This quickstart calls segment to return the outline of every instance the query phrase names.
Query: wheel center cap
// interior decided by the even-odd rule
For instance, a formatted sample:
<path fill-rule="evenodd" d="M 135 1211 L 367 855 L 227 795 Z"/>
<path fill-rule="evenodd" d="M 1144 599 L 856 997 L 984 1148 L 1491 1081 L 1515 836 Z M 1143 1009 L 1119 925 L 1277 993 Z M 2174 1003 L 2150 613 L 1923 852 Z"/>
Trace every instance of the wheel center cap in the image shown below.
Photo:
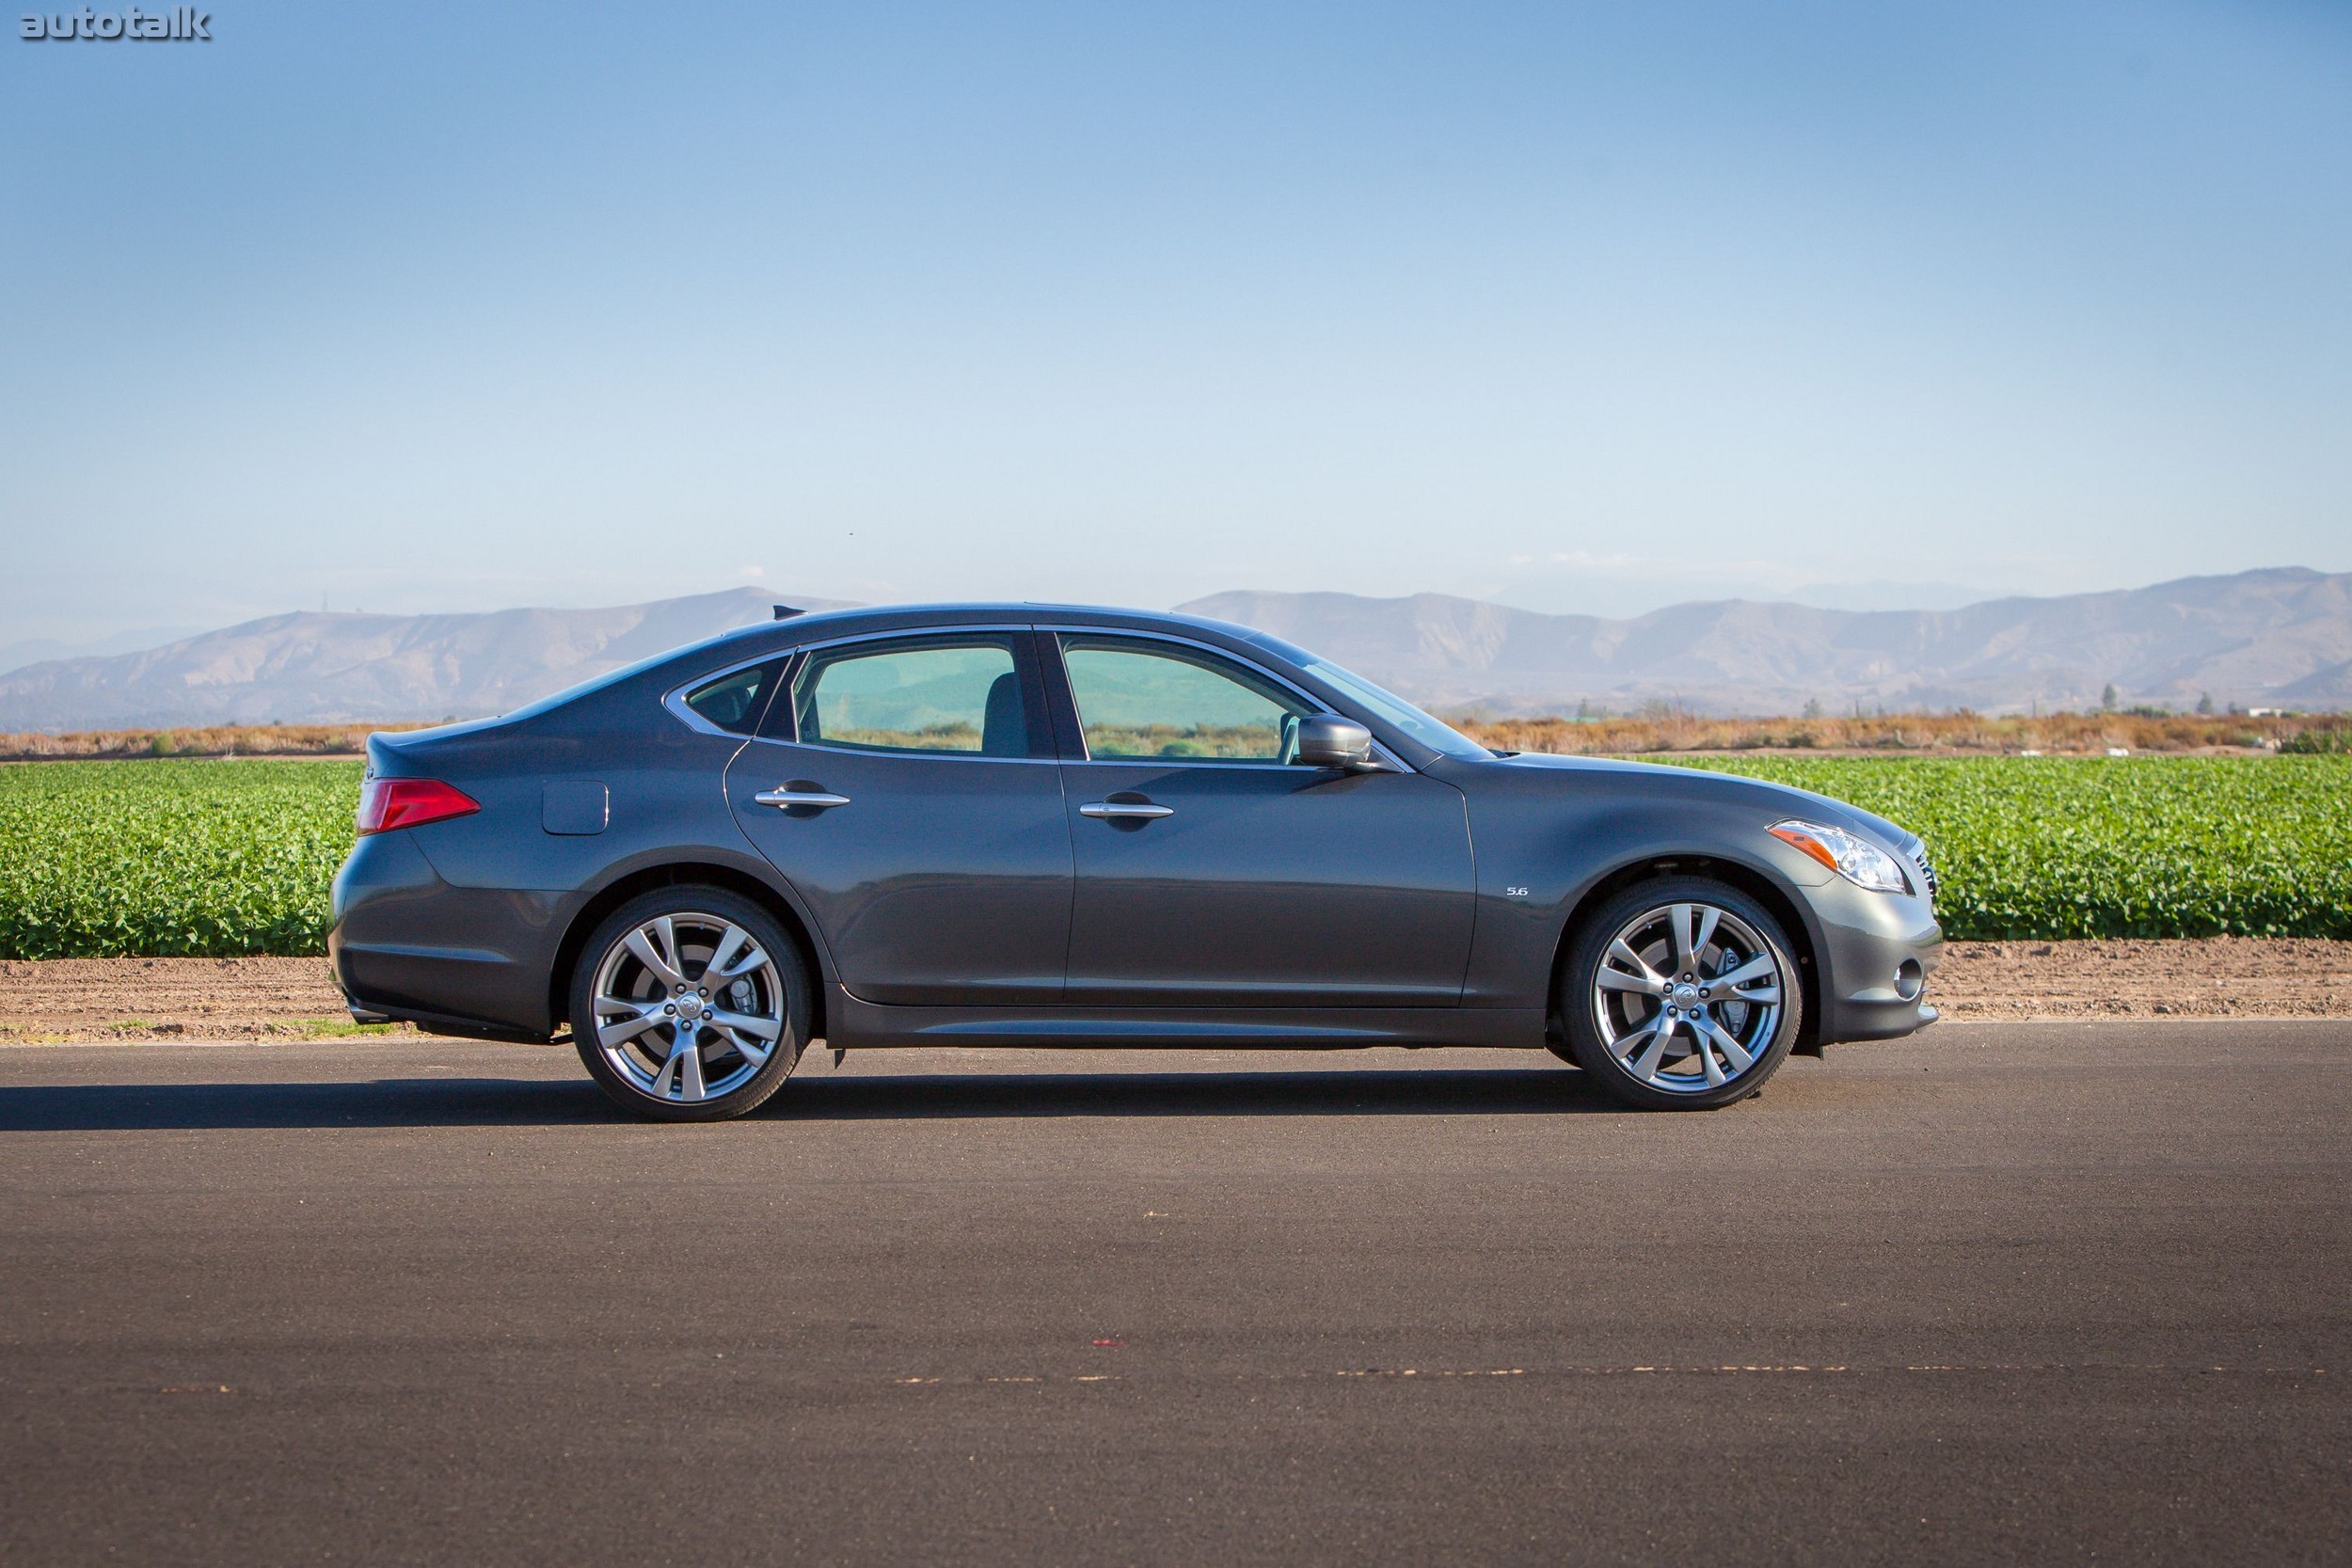
<path fill-rule="evenodd" d="M 1676 1006 L 1686 1008 L 1695 1006 L 1699 998 L 1697 986 L 1687 982 L 1675 984 L 1671 992 L 1671 999 Z"/>
<path fill-rule="evenodd" d="M 682 1018 L 690 1020 L 696 1018 L 702 1012 L 702 1004 L 700 998 L 691 992 L 679 997 L 676 1002 L 678 1015 Z"/>

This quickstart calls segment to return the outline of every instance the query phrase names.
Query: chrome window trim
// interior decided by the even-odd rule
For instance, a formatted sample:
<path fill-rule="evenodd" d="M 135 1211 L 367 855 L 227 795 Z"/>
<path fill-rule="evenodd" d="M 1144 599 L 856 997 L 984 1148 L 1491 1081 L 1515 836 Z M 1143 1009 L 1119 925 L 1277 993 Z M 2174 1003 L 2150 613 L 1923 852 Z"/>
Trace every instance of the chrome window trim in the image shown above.
<path fill-rule="evenodd" d="M 1038 628 L 1026 624 L 987 622 L 983 623 L 947 623 L 926 626 L 910 626 L 850 634 L 818 641 L 795 644 L 796 650 L 804 656 L 824 649 L 868 641 L 899 640 L 944 639 L 975 634 L 999 633 L 1013 634 L 1029 632 Z"/>
<path fill-rule="evenodd" d="M 973 752 L 946 751 L 864 749 L 827 745 L 822 742 L 806 742 L 776 736 L 752 736 L 744 738 L 755 744 L 788 746 L 841 756 L 859 756 L 919 761 L 936 759 L 993 764 L 1057 765 L 1062 759 L 1052 757 L 1014 757 L 993 756 Z"/>
<path fill-rule="evenodd" d="M 1175 757 L 1096 758 L 1090 756 L 1060 759 L 1063 766 L 1092 766 L 1131 768 L 1159 766 L 1167 768 L 1192 767 L 1212 767 L 1223 770 L 1252 768 L 1288 772 L 1303 768 L 1312 771 L 1336 771 L 1327 768 L 1311 768 L 1306 764 L 1241 759 L 1226 760 Z M 1373 758 L 1379 766 L 1358 770 L 1408 774 L 1419 771 L 1398 757 L 1375 737 L 1373 742 Z M 1345 714 L 1327 713 L 1320 716 L 1348 718 Z"/>
<path fill-rule="evenodd" d="M 1057 658 L 1063 655 L 1058 634 L 1068 633 L 1110 638 L 1140 639 L 1180 645 L 1248 669 L 1305 702 L 1312 715 L 1339 718 L 1358 724 L 1363 721 L 1334 708 L 1290 679 L 1244 656 L 1180 635 L 1121 627 L 1072 624 L 1048 624 L 1034 628 L 1056 634 L 1055 652 Z M 1201 766 L 1227 768 L 1251 768 L 1287 771 L 1306 765 L 1273 761 L 1170 758 L 1093 758 L 1089 748 L 1087 756 L 1064 760 L 1070 764 L 1132 767 L 1163 762 L 1171 766 Z M 1375 770 L 1406 773 L 1416 772 L 1375 736 L 1372 754 L 1381 766 Z M 1080 745 L 1087 749 L 1082 714 L 1077 713 L 1074 687 L 1070 689 Z M 1069 686 L 1066 663 L 1063 672 L 1065 688 Z"/>
<path fill-rule="evenodd" d="M 715 737 L 763 744 L 804 746 L 846 755 L 939 757 L 978 762 L 1128 767 L 1162 762 L 1171 765 L 1290 770 L 1301 764 L 1236 759 L 1225 762 L 1176 758 L 993 757 L 973 752 L 866 750 L 801 741 L 794 710 L 788 737 L 731 731 L 717 725 L 694 711 L 684 700 L 689 692 L 738 672 L 783 658 L 782 694 L 787 701 L 807 659 L 818 651 L 867 642 L 984 634 L 1054 633 L 1054 656 L 1060 658 L 1059 634 L 1068 633 L 1163 642 L 1187 648 L 1243 667 L 1299 698 L 1315 714 L 1363 721 L 1334 708 L 1293 681 L 1248 657 L 1192 638 L 1160 631 L 1090 624 L 991 622 L 897 628 L 851 634 L 772 651 L 702 673 L 664 693 L 660 705 L 692 731 Z M 1375 737 L 1372 748 L 1380 771 L 1412 773 L 1417 771 Z M 1081 720 L 1078 743 L 1086 746 Z"/>
<path fill-rule="evenodd" d="M 692 709 L 685 700 L 690 692 L 741 671 L 770 663 L 781 657 L 785 663 L 784 679 L 787 686 L 794 672 L 797 649 L 786 649 L 741 660 L 701 673 L 663 693 L 660 705 L 692 730 L 705 735 L 739 741 L 757 737 L 749 732 L 730 730 L 715 724 Z"/>

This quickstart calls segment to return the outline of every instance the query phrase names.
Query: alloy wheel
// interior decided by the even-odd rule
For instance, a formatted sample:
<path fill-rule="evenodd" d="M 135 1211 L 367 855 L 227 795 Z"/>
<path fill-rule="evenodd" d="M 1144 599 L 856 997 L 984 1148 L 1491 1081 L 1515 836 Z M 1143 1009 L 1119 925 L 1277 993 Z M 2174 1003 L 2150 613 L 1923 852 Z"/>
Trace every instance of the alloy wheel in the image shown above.
<path fill-rule="evenodd" d="M 614 940 L 598 963 L 593 986 L 594 1040 L 604 1062 L 628 1085 L 652 1101 L 694 1104 L 726 1095 L 748 1084 L 773 1054 L 786 1030 L 784 986 L 775 960 L 749 931 L 723 915 L 676 911 L 649 918 Z"/>
<path fill-rule="evenodd" d="M 1601 1043 L 1614 1061 L 1636 1082 L 1668 1093 L 1699 1094 L 1722 1087 L 1746 1072 L 1767 1054 L 1779 1026 L 1788 980 L 1773 947 L 1739 915 L 1710 904 L 1692 900 L 1652 908 L 1625 922 L 1608 944 L 1595 975 L 1590 1001 Z"/>

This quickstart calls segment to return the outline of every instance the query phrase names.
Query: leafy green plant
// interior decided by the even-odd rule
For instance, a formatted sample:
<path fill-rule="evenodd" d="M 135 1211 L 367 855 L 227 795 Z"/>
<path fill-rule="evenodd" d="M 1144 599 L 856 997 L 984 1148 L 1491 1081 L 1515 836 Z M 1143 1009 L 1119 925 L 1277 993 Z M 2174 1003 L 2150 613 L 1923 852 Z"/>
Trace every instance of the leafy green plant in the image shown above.
<path fill-rule="evenodd" d="M 2352 762 L 2329 755 L 2271 758 L 2168 757 L 2121 759 L 1692 758 L 1677 763 L 1772 780 L 1836 797 L 1897 822 L 1926 839 L 1944 883 L 1936 907 L 1947 936 L 1978 940 L 2237 935 L 2352 938 Z"/>
<path fill-rule="evenodd" d="M 2119 759 L 1819 757 L 1687 758 L 1679 764 L 1770 779 L 1844 799 L 1923 834 L 1945 879 L 1938 911 L 1950 936 L 1976 939 L 2055 939 L 2095 936 L 2294 935 L 2352 939 L 2352 757 L 2292 754 L 2276 758 L 2159 757 Z M 174 760 L 24 764 L 0 768 L 0 958 L 321 953 L 333 873 L 353 842 L 358 763 Z"/>
<path fill-rule="evenodd" d="M 324 951 L 332 876 L 354 841 L 358 763 L 175 760 L 24 764 L 0 768 L 0 957 L 311 955 Z"/>

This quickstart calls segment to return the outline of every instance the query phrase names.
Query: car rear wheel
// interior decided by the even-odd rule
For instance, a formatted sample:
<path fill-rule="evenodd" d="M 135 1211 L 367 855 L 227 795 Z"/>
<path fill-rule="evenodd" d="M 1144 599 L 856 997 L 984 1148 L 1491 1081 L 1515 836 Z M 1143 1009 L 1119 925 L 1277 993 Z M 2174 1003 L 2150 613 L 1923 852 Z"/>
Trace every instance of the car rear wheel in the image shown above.
<path fill-rule="evenodd" d="M 570 1016 L 577 1049 L 589 1071 L 609 1097 L 628 1109 L 660 1120 L 717 1120 L 742 1115 L 770 1098 L 790 1073 L 808 1037 L 809 984 L 797 948 L 773 918 L 748 898 L 710 886 L 658 888 L 628 902 L 600 924 L 583 948 L 571 983 Z"/>
<path fill-rule="evenodd" d="M 1581 925 L 1563 975 L 1558 1009 L 1571 1059 L 1619 1101 L 1644 1109 L 1710 1109 L 1731 1103 L 1758 1090 L 1785 1058 L 1802 1025 L 1803 990 L 1788 938 L 1772 913 L 1740 891 L 1709 879 L 1674 878 L 1637 884 L 1610 899 Z"/>

